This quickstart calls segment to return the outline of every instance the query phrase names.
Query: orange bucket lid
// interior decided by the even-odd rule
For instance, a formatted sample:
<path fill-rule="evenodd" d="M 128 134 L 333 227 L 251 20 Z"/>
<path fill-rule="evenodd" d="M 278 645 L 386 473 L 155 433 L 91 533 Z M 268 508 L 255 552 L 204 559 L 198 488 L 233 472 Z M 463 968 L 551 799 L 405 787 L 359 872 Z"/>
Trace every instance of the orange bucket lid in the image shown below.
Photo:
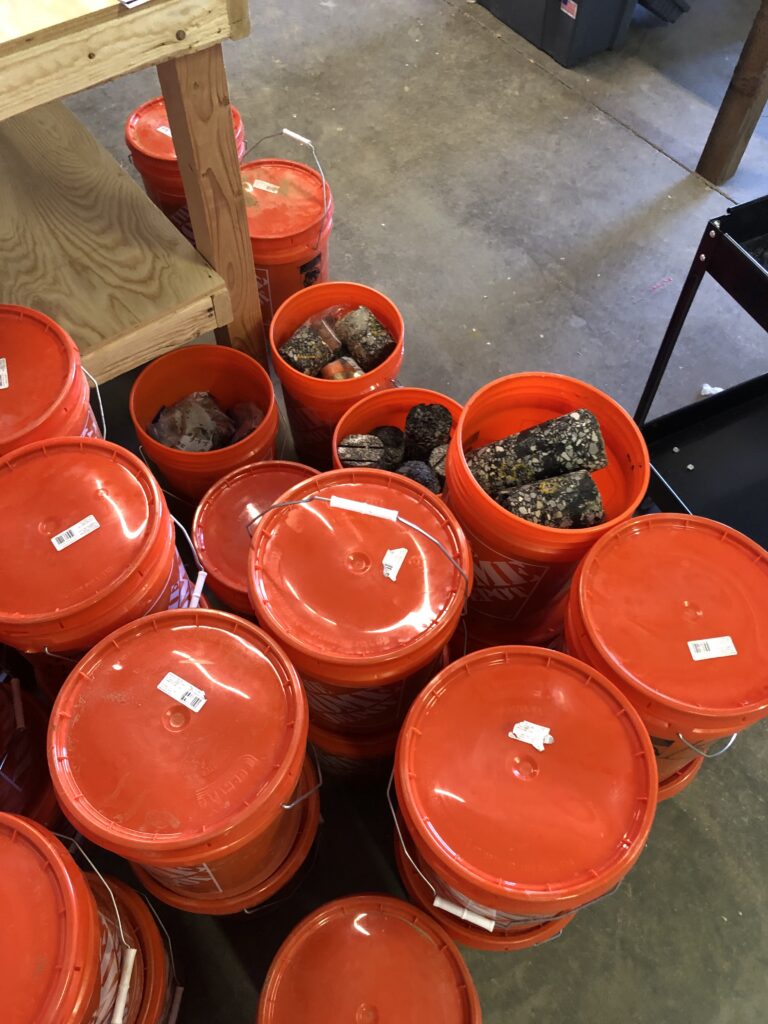
<path fill-rule="evenodd" d="M 0 562 L 3 566 L 3 586 L 0 590 L 0 632 L 59 619 L 98 605 L 153 558 L 155 546 L 160 537 L 165 504 L 157 483 L 144 463 L 125 449 L 101 439 L 58 438 L 26 446 L 0 460 Z"/>
<path fill-rule="evenodd" d="M 0 986 L 4 1024 L 25 1024 L 44 1021 L 53 1024 L 83 1024 L 91 1019 L 88 1010 L 100 985 L 99 962 L 99 926 L 95 903 L 79 869 L 61 844 L 46 830 L 25 818 L 0 813 L 0 904 L 4 923 L 0 931 Z"/>
<path fill-rule="evenodd" d="M 0 305 L 0 455 L 35 440 L 38 432 L 50 423 L 53 436 L 58 432 L 56 419 L 69 410 L 65 407 L 76 386 L 80 362 L 78 349 L 66 331 L 44 314 L 22 306 Z"/>
<path fill-rule="evenodd" d="M 134 110 L 127 120 L 125 128 L 126 142 L 130 149 L 154 160 L 176 162 L 177 156 L 173 142 L 165 104 L 162 97 L 157 97 L 147 101 Z M 232 105 L 233 126 L 238 140 L 244 135 L 244 128 L 241 116 L 238 110 Z"/>
<path fill-rule="evenodd" d="M 70 674 L 53 708 L 49 738 L 49 765 L 58 797 L 68 817 L 82 833 L 109 850 L 139 861 L 159 862 L 158 854 L 209 848 L 217 838 L 232 836 L 238 824 L 252 832 L 259 821 L 273 818 L 294 788 L 306 747 L 307 721 L 306 701 L 297 674 L 281 650 L 257 627 L 235 616 L 212 610 L 180 610 L 150 615 L 116 631 L 90 651 Z"/>
<path fill-rule="evenodd" d="M 558 914 L 574 909 L 612 889 L 635 863 L 648 836 L 655 812 L 658 782 L 653 750 L 645 728 L 630 703 L 613 684 L 581 662 L 566 655 L 533 647 L 498 647 L 473 653 L 449 665 L 417 696 L 400 733 L 395 773 L 401 811 L 420 852 L 440 877 L 481 904 L 533 916 Z"/>
<path fill-rule="evenodd" d="M 699 716 L 703 727 L 721 722 L 724 728 L 762 717 L 768 710 L 768 631 L 765 627 L 765 609 L 768 604 L 768 552 L 734 529 L 710 520 L 683 514 L 656 514 L 633 519 L 613 530 L 593 548 L 582 564 L 576 597 L 587 635 L 610 671 L 642 697 L 658 701 L 671 710 Z"/>
<path fill-rule="evenodd" d="M 276 955 L 266 979 L 260 1000 L 258 1024 L 337 1024 L 341 1021 L 391 1021 L 400 1024 L 479 1024 L 481 1018 L 479 1000 L 470 975 L 459 952 L 444 930 L 423 912 L 399 900 L 381 895 L 363 895 L 335 901 L 318 909 L 295 928 Z"/>
<path fill-rule="evenodd" d="M 247 566 L 251 537 L 249 528 L 255 517 L 275 503 L 280 496 L 296 484 L 317 474 L 316 470 L 298 463 L 283 461 L 269 461 L 247 465 L 233 471 L 214 484 L 202 499 L 195 513 L 192 534 L 196 550 L 203 568 L 224 585 L 243 594 L 244 602 L 248 603 Z"/>
<path fill-rule="evenodd" d="M 443 647 L 456 625 L 465 601 L 466 585 L 461 573 L 434 541 L 438 541 L 471 579 L 471 557 L 465 536 L 453 514 L 439 498 L 407 478 L 375 469 L 355 469 L 326 472 L 292 488 L 282 499 L 293 502 L 311 498 L 310 503 L 279 508 L 262 517 L 253 536 L 249 558 L 249 592 L 260 622 L 289 648 L 298 669 L 311 672 L 321 666 L 337 670 L 334 681 L 360 684 L 359 667 L 378 667 L 383 678 L 387 672 L 406 676 Z M 397 571 L 385 576 L 384 561 L 398 551 L 404 554 Z M 407 520 L 435 539 L 430 540 L 397 517 Z"/>
<path fill-rule="evenodd" d="M 322 179 L 318 172 L 304 164 L 290 160 L 262 159 L 241 165 L 241 174 L 244 190 L 249 233 L 252 241 L 294 239 L 310 230 L 316 231 L 324 215 Z M 329 212 L 331 207 L 330 187 L 325 182 Z"/>

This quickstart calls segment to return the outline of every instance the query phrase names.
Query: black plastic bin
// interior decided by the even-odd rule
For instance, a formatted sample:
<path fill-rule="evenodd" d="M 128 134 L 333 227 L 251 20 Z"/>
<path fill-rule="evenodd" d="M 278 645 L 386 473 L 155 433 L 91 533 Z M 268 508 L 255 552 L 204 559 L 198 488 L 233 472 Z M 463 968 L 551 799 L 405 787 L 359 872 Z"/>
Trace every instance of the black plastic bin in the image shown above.
<path fill-rule="evenodd" d="M 569 67 L 599 52 L 621 46 L 625 40 L 637 0 L 480 0 L 481 4 L 508 26 L 551 56 L 563 66 Z"/>

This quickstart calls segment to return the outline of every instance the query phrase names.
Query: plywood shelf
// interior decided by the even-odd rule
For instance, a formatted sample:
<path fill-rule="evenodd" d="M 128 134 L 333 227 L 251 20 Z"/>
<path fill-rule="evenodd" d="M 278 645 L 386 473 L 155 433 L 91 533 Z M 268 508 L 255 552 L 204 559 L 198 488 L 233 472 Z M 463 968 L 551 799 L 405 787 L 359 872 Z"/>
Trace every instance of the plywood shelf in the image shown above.
<path fill-rule="evenodd" d="M 0 123 L 0 302 L 27 305 L 47 313 L 68 330 L 80 348 L 86 368 L 103 382 L 207 331 L 226 325 L 233 317 L 226 284 L 143 193 L 141 189 L 62 104 L 51 103 Z"/>

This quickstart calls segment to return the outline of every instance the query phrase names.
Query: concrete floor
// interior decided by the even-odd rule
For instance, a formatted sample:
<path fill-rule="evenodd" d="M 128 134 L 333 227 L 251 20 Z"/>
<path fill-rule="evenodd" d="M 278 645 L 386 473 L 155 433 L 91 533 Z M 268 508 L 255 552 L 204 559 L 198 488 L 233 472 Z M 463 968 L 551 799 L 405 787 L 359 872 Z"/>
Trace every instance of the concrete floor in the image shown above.
<path fill-rule="evenodd" d="M 583 376 L 633 407 L 706 222 L 732 204 L 768 192 L 768 127 L 763 119 L 737 178 L 718 192 L 692 173 L 758 0 L 694 0 L 692 12 L 667 29 L 640 11 L 626 48 L 566 72 L 467 0 L 295 0 L 290 4 L 252 4 L 253 35 L 226 48 L 232 98 L 243 114 L 251 141 L 287 125 L 315 140 L 337 202 L 331 274 L 374 284 L 395 299 L 405 315 L 408 342 L 403 383 L 429 383 L 462 399 L 490 378 L 516 370 L 549 369 Z M 723 760 L 706 767 L 690 791 L 660 808 L 647 851 L 619 894 L 580 915 L 557 942 L 519 955 L 465 954 L 480 992 L 486 1024 L 563 1021 L 567 1024 L 749 1024 L 765 1019 L 768 970 L 766 855 L 765 727 L 754 727 Z M 171 921 L 189 976 L 182 1024 L 243 1024 L 253 1021 L 259 986 L 274 951 L 295 921 L 325 898 L 366 889 L 398 890 L 380 793 L 353 797 L 329 787 L 324 794 L 325 827 L 316 859 L 298 889 L 270 911 L 229 921 L 176 917 Z M 659 399 L 658 410 L 692 402 L 704 382 L 724 386 L 765 371 L 765 335 L 712 283 L 701 290 Z M 122 122 L 133 107 L 158 91 L 155 74 L 147 71 L 72 99 L 72 106 L 125 165 Z M 291 144 L 260 148 L 260 154 L 303 158 Z M 109 388 L 113 406 L 125 383 Z"/>

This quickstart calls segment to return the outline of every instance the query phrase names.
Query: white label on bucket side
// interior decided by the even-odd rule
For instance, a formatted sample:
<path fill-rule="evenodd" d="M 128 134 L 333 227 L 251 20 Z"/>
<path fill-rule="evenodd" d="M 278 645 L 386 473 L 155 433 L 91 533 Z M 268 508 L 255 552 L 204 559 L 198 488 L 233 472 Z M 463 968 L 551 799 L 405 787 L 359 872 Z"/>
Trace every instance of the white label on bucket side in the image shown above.
<path fill-rule="evenodd" d="M 275 194 L 280 193 L 280 187 L 272 183 L 259 179 L 253 179 L 243 183 L 246 190 L 251 192 L 255 189 Z"/>
<path fill-rule="evenodd" d="M 337 496 L 331 496 L 329 502 L 331 508 L 338 508 L 374 517 L 393 521 L 397 521 L 399 514 L 397 510 L 389 509 Z"/>
<path fill-rule="evenodd" d="M 687 642 L 693 661 L 698 661 L 738 655 L 733 641 L 730 636 L 719 637 Z"/>
<path fill-rule="evenodd" d="M 61 551 L 98 529 L 101 526 L 92 514 L 50 539 L 57 551 Z"/>
<path fill-rule="evenodd" d="M 7 361 L 5 357 L 1 357 L 0 360 L 0 390 L 9 388 L 9 380 L 7 366 Z"/>
<path fill-rule="evenodd" d="M 526 721 L 522 721 L 515 724 L 511 732 L 507 733 L 509 737 L 529 744 L 542 753 L 547 745 L 554 743 L 554 737 L 552 736 L 548 727 Z"/>
<path fill-rule="evenodd" d="M 392 581 L 396 581 L 400 570 L 408 553 L 408 548 L 401 547 L 396 549 L 388 549 L 382 561 L 383 571 L 384 577 Z"/>
<path fill-rule="evenodd" d="M 196 713 L 200 711 L 207 701 L 204 691 L 186 681 L 172 672 L 168 672 L 156 687 L 164 693 Z"/>
<path fill-rule="evenodd" d="M 170 127 L 167 125 L 163 124 L 156 126 L 156 131 L 168 137 L 172 137 L 172 133 Z"/>

